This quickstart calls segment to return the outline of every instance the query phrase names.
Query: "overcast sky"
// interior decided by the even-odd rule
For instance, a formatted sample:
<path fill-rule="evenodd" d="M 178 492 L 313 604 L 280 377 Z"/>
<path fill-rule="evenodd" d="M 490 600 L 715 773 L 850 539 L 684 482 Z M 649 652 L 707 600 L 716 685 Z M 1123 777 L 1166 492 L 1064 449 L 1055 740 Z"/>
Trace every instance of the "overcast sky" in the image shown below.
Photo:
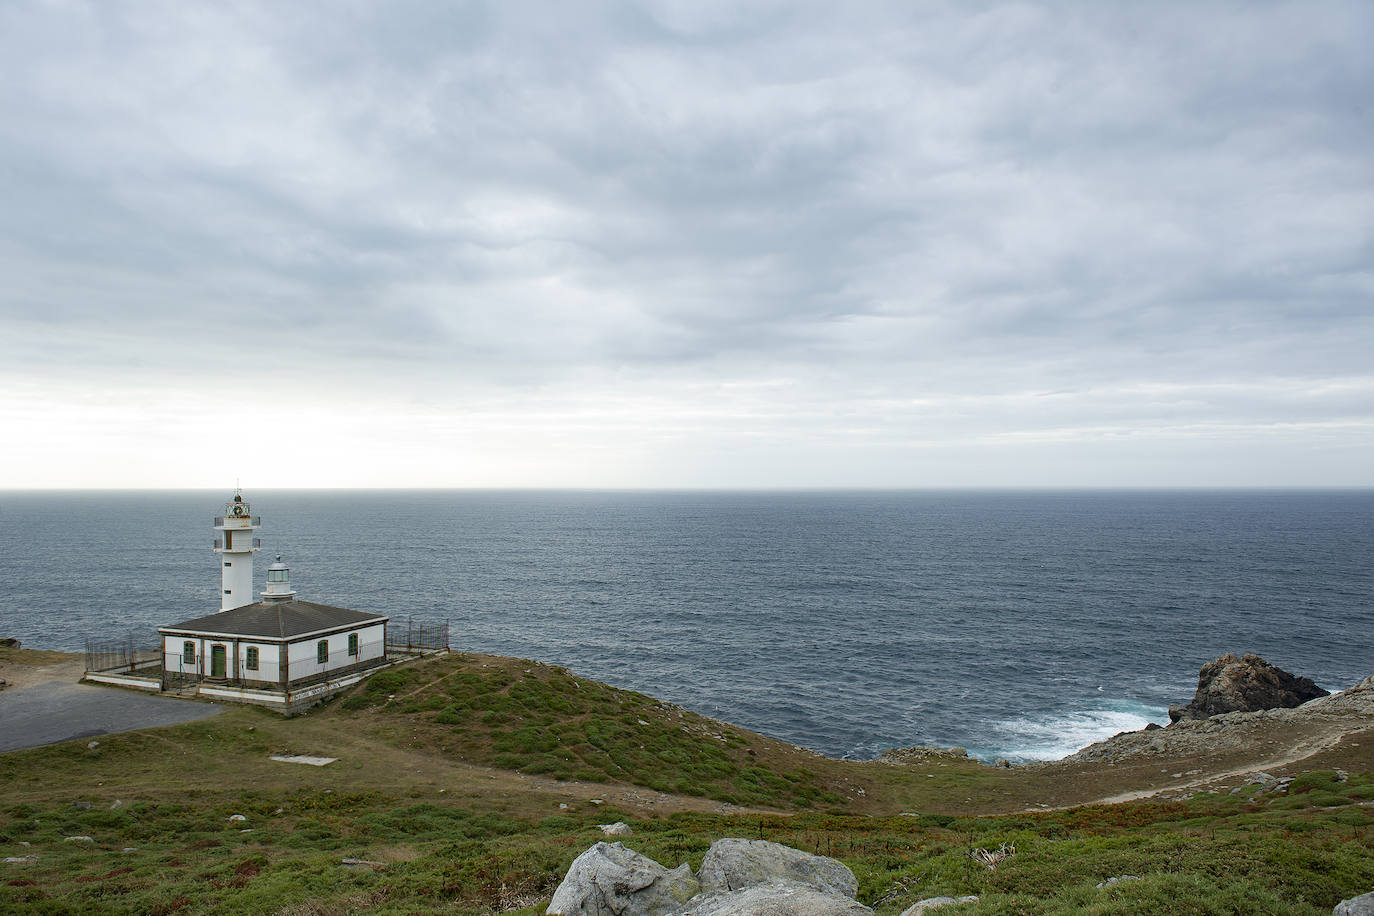
<path fill-rule="evenodd" d="M 1374 3 L 604 2 L 8 2 L 0 19 L 0 487 L 351 486 L 969 486 L 1374 485 Z"/>

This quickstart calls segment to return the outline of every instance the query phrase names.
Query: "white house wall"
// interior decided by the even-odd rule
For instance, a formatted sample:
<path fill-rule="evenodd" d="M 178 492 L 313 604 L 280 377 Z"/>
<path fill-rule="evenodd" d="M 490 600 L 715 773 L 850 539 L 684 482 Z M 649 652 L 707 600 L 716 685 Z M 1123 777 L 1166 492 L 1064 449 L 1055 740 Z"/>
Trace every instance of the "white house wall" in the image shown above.
<path fill-rule="evenodd" d="M 277 683 L 280 679 L 280 645 L 273 643 L 257 643 L 240 640 L 239 647 L 238 674 L 242 679 Z M 255 671 L 247 669 L 247 656 L 249 647 L 257 647 L 259 654 L 259 668 Z"/>
<path fill-rule="evenodd" d="M 163 635 L 163 670 L 169 674 L 184 674 L 188 676 L 199 675 L 201 662 L 205 653 L 205 640 L 197 637 Z M 190 663 L 184 663 L 183 646 L 188 641 L 195 643 L 196 647 L 195 660 Z"/>
<path fill-rule="evenodd" d="M 220 637 L 177 636 L 163 635 L 163 668 L 170 674 L 210 676 L 210 655 L 213 645 L 225 645 L 226 665 L 226 677 L 232 678 L 236 676 L 248 680 L 257 680 L 276 683 L 280 678 L 280 668 L 281 648 L 279 644 L 255 642 L 248 638 L 233 639 Z M 259 651 L 259 665 L 257 671 L 250 671 L 247 667 L 247 656 L 249 647 L 257 647 Z M 183 646 L 188 640 L 196 645 L 196 660 L 189 665 L 184 662 Z M 237 667 L 235 666 L 236 644 L 237 648 Z"/>
<path fill-rule="evenodd" d="M 375 624 L 348 631 L 342 631 L 325 636 L 311 637 L 288 644 L 290 679 L 294 680 L 348 667 L 385 656 L 385 624 Z M 359 655 L 353 656 L 348 654 L 348 636 L 355 632 L 359 638 Z M 322 664 L 318 661 L 318 643 L 322 641 L 328 641 L 328 660 Z"/>

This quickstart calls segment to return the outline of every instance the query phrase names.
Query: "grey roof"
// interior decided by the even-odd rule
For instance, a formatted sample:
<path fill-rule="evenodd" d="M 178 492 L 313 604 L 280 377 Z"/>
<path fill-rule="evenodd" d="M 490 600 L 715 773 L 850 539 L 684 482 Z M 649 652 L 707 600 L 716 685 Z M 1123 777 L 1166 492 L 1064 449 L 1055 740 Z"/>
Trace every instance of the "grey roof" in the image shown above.
<path fill-rule="evenodd" d="M 321 631 L 347 627 L 358 624 L 379 623 L 390 619 L 384 615 L 356 611 L 307 601 L 296 600 L 284 602 L 260 602 L 162 627 L 158 631 L 185 631 L 277 639 L 283 639 Z"/>

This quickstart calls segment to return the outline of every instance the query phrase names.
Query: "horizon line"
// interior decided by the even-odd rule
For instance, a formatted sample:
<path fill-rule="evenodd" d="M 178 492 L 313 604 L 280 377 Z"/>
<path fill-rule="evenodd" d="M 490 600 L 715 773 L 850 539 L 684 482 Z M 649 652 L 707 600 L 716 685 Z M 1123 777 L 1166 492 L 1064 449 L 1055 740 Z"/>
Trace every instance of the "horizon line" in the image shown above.
<path fill-rule="evenodd" d="M 88 486 L 0 487 L 0 493 L 157 492 L 216 492 L 221 489 L 260 492 L 300 491 L 317 492 L 714 492 L 720 493 L 737 492 L 1009 492 L 1013 491 L 1070 492 L 1097 492 L 1232 491 L 1236 492 L 1275 491 L 1305 491 L 1318 492 L 1374 490 L 1374 483 L 1356 484 L 1067 484 L 909 485 L 806 485 L 772 486 L 728 485 L 704 486 L 593 486 L 589 485 L 499 486 L 478 485 L 424 486 L 276 486 L 244 487 L 195 486 L 173 487 L 133 486 Z"/>

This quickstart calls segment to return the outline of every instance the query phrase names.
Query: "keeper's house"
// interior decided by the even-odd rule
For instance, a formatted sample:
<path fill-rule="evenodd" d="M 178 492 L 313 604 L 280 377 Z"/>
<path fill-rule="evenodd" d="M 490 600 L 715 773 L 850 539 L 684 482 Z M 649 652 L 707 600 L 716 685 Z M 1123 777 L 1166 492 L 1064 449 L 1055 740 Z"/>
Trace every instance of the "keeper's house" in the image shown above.
<path fill-rule="evenodd" d="M 278 602 L 264 601 L 159 628 L 162 644 L 165 688 L 193 682 L 202 682 L 201 693 L 205 693 L 208 682 L 262 689 L 293 690 L 385 663 L 385 616 L 297 600 Z"/>
<path fill-rule="evenodd" d="M 271 706 L 288 713 L 304 708 L 362 679 L 375 668 L 387 664 L 386 637 L 387 616 L 351 610 L 298 599 L 290 583 L 290 570 L 280 557 L 268 568 L 266 587 L 257 603 L 242 603 L 251 599 L 253 555 L 261 544 L 253 535 L 260 523 L 237 493 L 223 517 L 216 518 L 215 551 L 222 556 L 221 611 L 159 628 L 162 660 L 161 690 L 191 690 L 198 696 Z"/>

